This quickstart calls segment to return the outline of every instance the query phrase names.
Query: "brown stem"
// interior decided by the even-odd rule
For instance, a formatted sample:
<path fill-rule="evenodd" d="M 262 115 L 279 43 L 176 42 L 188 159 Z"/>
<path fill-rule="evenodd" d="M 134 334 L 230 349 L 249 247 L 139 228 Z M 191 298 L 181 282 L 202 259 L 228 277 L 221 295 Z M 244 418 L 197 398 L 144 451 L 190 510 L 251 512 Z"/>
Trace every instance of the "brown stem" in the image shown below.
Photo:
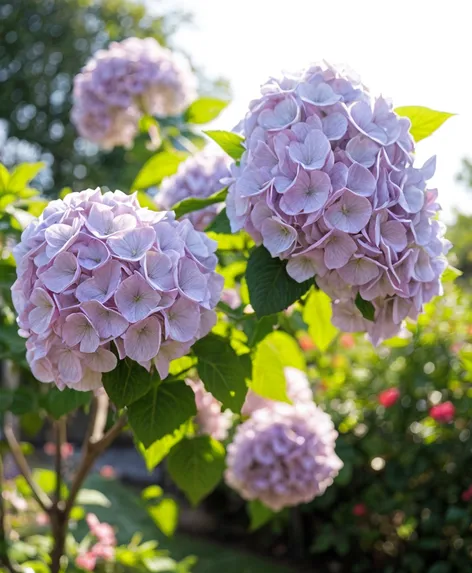
<path fill-rule="evenodd" d="M 55 446 L 55 464 L 56 482 L 54 503 L 57 507 L 61 500 L 61 493 L 63 477 L 62 459 L 62 447 L 66 440 L 66 418 L 63 417 L 54 422 Z"/>
<path fill-rule="evenodd" d="M 28 463 L 22 451 L 21 446 L 17 440 L 12 426 L 11 415 L 5 414 L 6 420 L 4 431 L 4 435 L 12 455 L 18 468 L 31 489 L 34 496 L 38 503 L 45 512 L 49 512 L 52 506 L 52 501 L 36 482 L 29 467 Z"/>

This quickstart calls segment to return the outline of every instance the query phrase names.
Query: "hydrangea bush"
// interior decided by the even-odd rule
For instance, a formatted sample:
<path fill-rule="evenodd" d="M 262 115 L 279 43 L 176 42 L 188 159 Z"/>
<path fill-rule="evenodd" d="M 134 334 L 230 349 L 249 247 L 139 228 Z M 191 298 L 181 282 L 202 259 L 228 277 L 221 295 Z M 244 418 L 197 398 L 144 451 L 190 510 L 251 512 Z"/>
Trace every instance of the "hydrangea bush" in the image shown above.
<path fill-rule="evenodd" d="M 227 201 L 227 210 L 233 233 L 243 228 L 274 257 L 287 260 L 287 274 L 300 283 L 312 278 L 333 299 L 333 323 L 344 331 L 367 331 L 375 343 L 395 335 L 406 317 L 417 318 L 425 303 L 442 292 L 439 278 L 447 265 L 444 256 L 450 246 L 443 238 L 444 226 L 434 217 L 439 209 L 436 189 L 427 189 L 427 181 L 434 175 L 435 161 L 434 157 L 420 168 L 414 166 L 414 141 L 410 134 L 410 120 L 395 113 L 390 102 L 382 97 L 373 97 L 358 78 L 341 68 L 321 64 L 314 65 L 299 73 L 271 79 L 261 88 L 261 97 L 251 103 L 247 115 L 238 128 L 246 140 L 240 165 L 235 167 Z M 375 317 L 367 321 L 356 304 L 358 300 L 372 302 Z"/>
<path fill-rule="evenodd" d="M 434 170 L 434 160 L 414 168 L 411 129 L 430 132 L 440 124 L 435 111 L 416 108 L 410 114 L 420 126 L 397 114 L 384 98 L 373 98 L 357 79 L 328 65 L 313 66 L 299 74 L 267 82 L 237 132 L 206 131 L 230 157 L 204 152 L 187 160 L 189 124 L 207 123 L 227 104 L 209 96 L 197 99 L 191 70 L 153 40 L 129 39 L 99 53 L 76 78 L 73 120 L 81 135 L 102 147 L 131 146 L 143 124 L 169 128 L 165 141 L 152 141 L 157 151 L 144 165 L 127 192 L 92 189 L 71 193 L 64 189 L 60 199 L 45 204 L 33 201 L 29 183 L 41 166 L 23 166 L 10 173 L 0 165 L 1 265 L 8 277 L 2 312 L 9 384 L 0 404 L 8 448 L 51 528 L 54 544 L 47 559 L 53 573 L 59 573 L 65 561 L 67 527 L 85 479 L 101 453 L 128 427 L 150 471 L 167 456 L 167 473 L 195 506 L 223 480 L 244 497 L 276 511 L 321 497 L 343 466 L 334 449 L 337 433 L 329 416 L 314 404 L 304 359 L 289 323 L 297 315 L 299 327 L 318 334 L 317 346 L 323 353 L 338 335 L 330 320 L 329 295 L 333 303 L 333 324 L 344 331 L 365 330 L 376 343 L 397 333 L 405 317 L 416 318 L 426 302 L 441 291 L 439 278 L 446 265 L 443 255 L 448 248 L 437 215 L 436 191 L 425 188 Z M 14 430 L 13 416 L 32 413 L 53 427 L 56 489 L 48 490 L 35 480 Z M 62 466 L 67 416 L 81 407 L 89 414 L 90 423 L 76 471 L 70 476 Z M 114 542 L 110 535 L 104 548 L 99 542 L 76 556 L 86 569 L 112 561 Z M 18 357 L 25 381 L 17 389 L 12 359 Z M 433 415 L 444 423 L 452 414 L 447 402 Z M 143 190 L 160 184 L 158 200 L 163 212 Z M 2 527 L 0 544 L 9 545 L 7 530 Z M 393 406 L 398 397 L 389 396 L 383 403 Z M 216 215 L 209 235 L 202 231 Z M 244 234 L 232 237 L 243 228 L 258 246 Z M 21 338 L 16 337 L 15 312 Z"/>

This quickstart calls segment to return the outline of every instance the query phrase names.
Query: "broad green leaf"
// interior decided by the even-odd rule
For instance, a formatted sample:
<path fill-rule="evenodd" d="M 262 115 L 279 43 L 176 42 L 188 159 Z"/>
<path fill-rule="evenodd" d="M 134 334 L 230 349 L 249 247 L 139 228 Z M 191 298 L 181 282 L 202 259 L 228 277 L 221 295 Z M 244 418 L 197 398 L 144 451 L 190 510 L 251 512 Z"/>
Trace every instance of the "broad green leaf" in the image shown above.
<path fill-rule="evenodd" d="M 8 188 L 8 184 L 10 179 L 10 174 L 8 170 L 4 165 L 0 163 L 0 193 L 6 192 Z"/>
<path fill-rule="evenodd" d="M 137 196 L 140 206 L 144 208 L 148 207 L 147 208 L 153 211 L 158 211 L 159 209 L 155 201 L 146 193 L 142 191 L 138 191 Z"/>
<path fill-rule="evenodd" d="M 13 401 L 13 391 L 11 390 L 0 388 L 0 413 L 9 410 L 11 405 Z"/>
<path fill-rule="evenodd" d="M 172 537 L 175 531 L 178 522 L 179 508 L 177 503 L 171 498 L 165 498 L 156 504 L 147 507 L 147 512 L 161 532 L 168 537 Z"/>
<path fill-rule="evenodd" d="M 247 502 L 247 510 L 250 520 L 250 526 L 249 531 L 253 532 L 254 531 L 260 528 L 271 520 L 274 515 L 275 515 L 273 511 L 266 506 L 261 502 L 257 500 Z"/>
<path fill-rule="evenodd" d="M 44 167 L 46 163 L 40 162 L 36 163 L 25 163 L 16 167 L 11 174 L 8 184 L 8 191 L 13 192 L 21 192 L 28 184 Z"/>
<path fill-rule="evenodd" d="M 210 97 L 201 97 L 192 103 L 186 111 L 184 115 L 184 119 L 187 123 L 204 124 L 209 122 L 218 117 L 222 110 L 226 108 L 229 103 L 230 102 L 219 99 Z"/>
<path fill-rule="evenodd" d="M 81 392 L 68 388 L 61 391 L 57 387 L 53 386 L 49 389 L 44 402 L 44 406 L 46 410 L 53 418 L 58 419 L 62 416 L 68 414 L 80 407 L 87 405 L 90 401 L 92 396 L 91 392 Z"/>
<path fill-rule="evenodd" d="M 181 151 L 163 151 L 150 158 L 144 165 L 136 177 L 131 187 L 132 190 L 139 190 L 146 189 L 152 186 L 157 185 L 165 178 L 176 173 L 179 165 L 183 161 L 188 157 L 188 153 Z"/>
<path fill-rule="evenodd" d="M 456 268 L 450 265 L 445 269 L 445 270 L 441 276 L 441 281 L 444 283 L 449 282 L 453 282 L 459 277 L 463 275 L 463 272 Z"/>
<path fill-rule="evenodd" d="M 203 132 L 216 142 L 230 157 L 236 161 L 240 159 L 245 150 L 244 145 L 243 147 L 244 138 L 236 133 L 219 130 L 209 130 Z"/>
<path fill-rule="evenodd" d="M 212 393 L 215 398 L 222 402 L 224 409 L 228 408 L 235 412 L 239 412 L 243 404 L 247 390 L 245 379 L 245 368 L 243 363 L 231 346 L 228 340 L 214 334 L 210 334 L 195 343 L 193 350 L 198 359 L 197 369 L 199 375 L 205 386 L 206 390 Z"/>
<path fill-rule="evenodd" d="M 184 381 L 180 381 L 153 387 L 145 396 L 128 406 L 129 423 L 135 434 L 145 447 L 151 446 L 154 442 L 174 433 L 184 423 L 196 414 L 195 396 L 193 391 Z"/>
<path fill-rule="evenodd" d="M 310 335 L 317 346 L 322 352 L 326 351 L 329 346 L 336 336 L 338 330 L 331 324 L 332 311 L 330 298 L 323 292 L 319 290 L 314 290 L 310 293 L 303 310 L 303 320 L 308 326 L 308 330 Z"/>
<path fill-rule="evenodd" d="M 290 402 L 287 392 L 287 387 L 284 368 L 290 366 L 304 371 L 306 367 L 305 359 L 296 341 L 285 332 L 275 331 L 266 336 L 257 346 L 253 362 L 253 372 L 252 379 L 249 385 L 252 390 L 262 397 L 283 402 Z"/>
<path fill-rule="evenodd" d="M 247 266 L 246 277 L 250 300 L 252 306 L 259 317 L 276 313 L 285 309 L 304 295 L 313 283 L 313 279 L 301 283 L 297 282 L 289 276 L 286 270 L 286 262 L 272 257 L 265 247 L 259 246 L 252 251 Z"/>
<path fill-rule="evenodd" d="M 375 308 L 372 303 L 372 302 L 364 300 L 358 292 L 355 299 L 355 305 L 361 313 L 365 319 L 373 322 L 375 315 Z"/>
<path fill-rule="evenodd" d="M 159 379 L 157 374 L 150 374 L 146 369 L 130 359 L 118 360 L 118 365 L 113 371 L 102 374 L 103 385 L 111 401 L 120 408 L 128 405 L 136 401 L 149 391 L 152 384 Z"/>
<path fill-rule="evenodd" d="M 174 445 L 180 441 L 184 437 L 186 425 L 185 424 L 171 434 L 166 435 L 161 439 L 154 442 L 147 448 L 140 442 L 138 444 L 138 448 L 145 461 L 147 470 L 150 472 L 166 457 Z"/>
<path fill-rule="evenodd" d="M 411 122 L 410 132 L 415 141 L 418 142 L 428 137 L 436 131 L 446 120 L 455 115 L 452 113 L 438 111 L 422 106 L 403 106 L 395 109 L 394 111 L 401 116 L 408 117 Z"/>
<path fill-rule="evenodd" d="M 222 444 L 208 436 L 202 436 L 194 438 L 186 438 L 177 444 L 170 452 L 167 465 L 169 473 L 175 483 L 186 495 L 192 504 L 196 505 L 215 488 L 222 476 L 225 466 L 225 450 Z"/>
<path fill-rule="evenodd" d="M 231 234 L 231 228 L 229 220 L 226 212 L 226 208 L 223 208 L 218 214 L 209 226 L 205 230 L 205 232 L 212 232 L 218 234 Z"/>
<path fill-rule="evenodd" d="M 31 388 L 24 387 L 20 387 L 14 391 L 13 395 L 13 399 L 10 405 L 9 409 L 13 414 L 18 416 L 23 415 L 29 412 L 34 412 L 37 408 L 38 401 L 37 399 L 38 397 L 36 392 Z"/>
<path fill-rule="evenodd" d="M 265 316 L 259 319 L 255 316 L 250 317 L 244 321 L 244 331 L 247 336 L 247 343 L 250 348 L 254 347 L 269 334 L 273 331 L 274 327 L 277 323 L 277 315 L 268 315 L 270 316 Z"/>
<path fill-rule="evenodd" d="M 186 214 L 199 210 L 211 205 L 224 201 L 227 195 L 228 190 L 225 188 L 206 198 L 192 198 L 185 199 L 173 206 L 172 209 L 175 213 L 176 218 L 179 218 Z"/>
<path fill-rule="evenodd" d="M 75 503 L 79 505 L 91 505 L 103 507 L 111 507 L 111 501 L 100 491 L 86 488 L 82 488 L 79 492 Z"/>

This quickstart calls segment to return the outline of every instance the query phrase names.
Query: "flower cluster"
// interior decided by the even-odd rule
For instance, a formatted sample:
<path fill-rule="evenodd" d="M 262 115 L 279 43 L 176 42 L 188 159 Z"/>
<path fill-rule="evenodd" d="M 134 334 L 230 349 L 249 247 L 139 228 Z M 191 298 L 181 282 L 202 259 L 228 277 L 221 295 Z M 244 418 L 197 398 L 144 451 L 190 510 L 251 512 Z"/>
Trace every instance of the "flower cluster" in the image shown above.
<path fill-rule="evenodd" d="M 167 376 L 170 361 L 186 354 L 196 340 L 206 335 L 216 322 L 216 315 L 213 309 L 217 303 L 223 286 L 223 278 L 214 272 L 217 260 L 215 253 L 216 243 L 194 229 L 190 221 L 176 221 L 173 212 L 154 212 L 140 206 L 135 195 L 128 196 L 120 191 L 101 193 L 99 188 L 68 194 L 64 200 L 51 201 L 40 218 L 32 222 L 23 232 L 21 241 L 14 249 L 18 278 L 11 289 L 21 334 L 27 338 L 27 358 L 34 376 L 42 382 L 53 382 L 60 388 L 67 386 L 79 390 L 95 390 L 101 387 L 102 373 L 113 370 L 118 362 L 111 345 L 113 341 L 120 359 L 128 357 L 149 369 L 154 364 L 162 379 Z"/>
<path fill-rule="evenodd" d="M 88 514 L 86 520 L 91 534 L 97 541 L 86 551 L 79 554 L 76 558 L 75 563 L 78 567 L 87 571 L 94 571 L 99 561 L 107 562 L 113 560 L 115 553 L 115 547 L 117 543 L 116 537 L 113 528 L 107 523 L 101 523 L 94 514 Z"/>
<path fill-rule="evenodd" d="M 176 174 L 163 180 L 160 189 L 156 196 L 156 201 L 159 207 L 165 209 L 171 209 L 174 205 L 182 200 L 193 197 L 200 198 L 206 198 L 223 188 L 219 180 L 228 178 L 230 174 L 229 167 L 230 160 L 224 153 L 214 153 L 204 150 L 190 157 L 180 165 Z M 203 231 L 213 220 L 222 206 L 212 205 L 204 209 L 186 215 L 194 225 L 197 230 Z"/>
<path fill-rule="evenodd" d="M 196 80 L 187 61 L 163 47 L 153 38 L 140 39 L 132 37 L 120 42 L 113 42 L 107 50 L 99 50 L 75 78 L 74 83 L 74 104 L 71 117 L 81 136 L 107 149 L 122 145 L 127 146 L 131 145 L 138 131 L 139 119 L 145 114 L 165 117 L 180 114 L 196 96 Z"/>
<path fill-rule="evenodd" d="M 396 334 L 405 317 L 416 318 L 425 303 L 441 292 L 440 276 L 446 265 L 444 256 L 449 244 L 443 239 L 444 229 L 435 218 L 438 209 L 437 190 L 426 190 L 426 182 L 435 172 L 435 159 L 431 159 L 421 168 L 413 167 L 414 142 L 409 133 L 410 121 L 397 115 L 384 97 L 372 98 L 360 81 L 344 71 L 323 63 L 312 66 L 298 74 L 270 80 L 263 86 L 260 98 L 252 102 L 246 118 L 238 128 L 246 138 L 246 148 L 239 166 L 232 166 L 232 180 L 227 201 L 227 212 L 234 232 L 244 227 L 258 244 L 263 244 L 272 256 L 287 260 L 287 272 L 299 283 L 316 276 L 316 283 L 333 299 L 333 323 L 344 331 L 367 331 L 374 343 Z M 355 303 L 358 296 L 374 305 L 375 319 L 372 323 L 364 318 Z"/>
<path fill-rule="evenodd" d="M 228 446 L 227 467 L 225 479 L 229 486 L 238 491 L 244 499 L 251 500 L 258 499 L 274 511 L 278 511 L 285 507 L 297 505 L 311 500 L 315 497 L 323 494 L 343 465 L 334 450 L 337 433 L 329 416 L 313 404 L 298 403 L 294 405 L 275 403 L 272 407 L 259 409 L 253 412 L 250 418 L 238 427 L 233 442 Z"/>
<path fill-rule="evenodd" d="M 292 402 L 297 403 L 303 403 L 308 404 L 313 402 L 313 394 L 309 382 L 305 373 L 293 367 L 285 367 L 284 371 L 286 382 L 286 389 L 287 395 Z M 249 416 L 255 411 L 262 408 L 274 406 L 278 402 L 261 397 L 249 388 L 245 401 L 241 410 L 241 414 L 245 416 Z"/>
<path fill-rule="evenodd" d="M 447 423 L 451 422 L 454 418 L 455 414 L 455 407 L 453 403 L 449 401 L 447 401 L 440 404 L 434 406 L 430 409 L 429 413 L 432 418 L 436 421 L 440 423 Z"/>
<path fill-rule="evenodd" d="M 222 412 L 222 405 L 210 392 L 206 391 L 201 380 L 196 380 L 187 379 L 186 383 L 194 390 L 197 412 L 195 419 L 199 432 L 203 435 L 208 435 L 217 440 L 224 440 L 226 439 L 233 420 L 233 413 L 229 410 Z"/>

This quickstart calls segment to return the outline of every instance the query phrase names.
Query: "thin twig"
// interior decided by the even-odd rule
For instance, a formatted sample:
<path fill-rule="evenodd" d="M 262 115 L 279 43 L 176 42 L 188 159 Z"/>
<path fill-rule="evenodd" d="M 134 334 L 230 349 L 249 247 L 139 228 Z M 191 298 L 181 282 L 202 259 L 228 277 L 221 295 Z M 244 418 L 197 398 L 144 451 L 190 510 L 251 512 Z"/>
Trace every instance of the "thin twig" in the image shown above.
<path fill-rule="evenodd" d="M 95 398 L 96 402 L 96 413 L 89 440 L 90 443 L 95 443 L 101 440 L 104 434 L 105 429 L 108 416 L 109 402 L 109 397 L 105 394 L 101 394 Z"/>
<path fill-rule="evenodd" d="M 66 418 L 62 417 L 54 422 L 55 444 L 55 470 L 56 476 L 55 499 L 54 501 L 57 506 L 61 500 L 61 493 L 63 477 L 62 464 L 63 459 L 62 454 L 62 447 L 66 440 Z"/>
<path fill-rule="evenodd" d="M 49 497 L 36 482 L 33 476 L 27 461 L 22 451 L 21 446 L 17 440 L 11 422 L 11 416 L 6 416 L 6 421 L 4 429 L 4 435 L 12 455 L 18 468 L 31 489 L 34 496 L 38 503 L 45 512 L 49 512 L 52 506 L 52 502 Z"/>
<path fill-rule="evenodd" d="M 15 573 L 15 568 L 11 562 L 9 557 L 8 550 L 9 541 L 8 538 L 8 531 L 6 509 L 5 504 L 5 500 L 3 496 L 3 487 L 4 481 L 3 460 L 1 454 L 0 456 L 0 565 L 2 565 L 11 573 Z"/>
<path fill-rule="evenodd" d="M 75 500 L 90 470 L 93 466 L 96 460 L 104 450 L 106 450 L 109 446 L 120 433 L 127 423 L 127 418 L 126 414 L 122 414 L 115 423 L 98 441 L 94 442 L 90 439 L 85 446 L 81 461 L 71 485 L 69 496 L 66 502 L 64 512 L 67 517 L 75 502 Z"/>

